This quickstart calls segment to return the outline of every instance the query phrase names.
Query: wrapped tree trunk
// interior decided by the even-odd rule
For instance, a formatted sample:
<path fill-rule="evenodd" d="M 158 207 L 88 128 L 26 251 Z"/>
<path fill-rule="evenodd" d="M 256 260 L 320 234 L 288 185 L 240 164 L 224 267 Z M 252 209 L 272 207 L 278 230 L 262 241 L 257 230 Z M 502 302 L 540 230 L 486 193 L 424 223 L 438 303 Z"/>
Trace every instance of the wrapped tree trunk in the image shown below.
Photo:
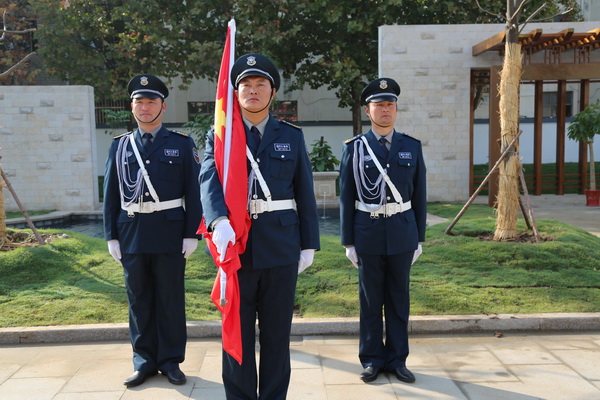
<path fill-rule="evenodd" d="M 7 235 L 6 229 L 6 225 L 4 203 L 3 190 L 5 183 L 0 173 L 0 249 L 6 241 Z"/>
<path fill-rule="evenodd" d="M 522 71 L 521 50 L 520 44 L 507 41 L 505 48 L 505 54 L 500 83 L 500 103 L 501 151 L 505 150 L 518 133 L 519 127 L 519 119 L 520 79 Z M 499 241 L 514 240 L 517 236 L 517 218 L 519 210 L 519 171 L 521 167 L 517 142 L 499 167 L 496 229 L 494 235 L 494 240 Z"/>

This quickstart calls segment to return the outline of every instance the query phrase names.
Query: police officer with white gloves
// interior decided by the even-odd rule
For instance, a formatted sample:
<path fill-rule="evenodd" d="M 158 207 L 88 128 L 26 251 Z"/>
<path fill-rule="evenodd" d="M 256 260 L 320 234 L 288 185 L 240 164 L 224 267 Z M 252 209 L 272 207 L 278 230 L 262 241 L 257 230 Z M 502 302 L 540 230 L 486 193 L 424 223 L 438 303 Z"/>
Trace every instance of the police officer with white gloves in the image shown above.
<path fill-rule="evenodd" d="M 116 261 L 123 265 L 129 308 L 129 324 L 133 353 L 134 373 L 123 382 L 126 387 L 138 386 L 159 371 L 173 384 L 184 384 L 187 378 L 178 365 L 185 360 L 186 331 L 184 275 L 186 260 L 196 249 L 200 236 L 196 234 L 202 213 L 198 180 L 200 161 L 193 139 L 186 134 L 167 129 L 162 124 L 169 88 L 155 75 L 143 74 L 132 78 L 128 85 L 133 115 L 138 125 L 137 129 L 114 138 L 107 158 L 104 187 L 104 230 L 110 253 Z"/>
<path fill-rule="evenodd" d="M 248 151 L 249 175 L 248 179 L 249 197 L 248 207 L 252 221 L 245 252 L 240 255 L 241 267 L 238 272 L 242 337 L 242 365 L 223 350 L 223 382 L 227 399 L 270 400 L 286 398 L 291 373 L 289 345 L 297 275 L 312 264 L 314 253 L 319 247 L 318 215 L 313 187 L 312 170 L 301 129 L 286 122 L 274 119 L 269 113 L 269 107 L 280 85 L 280 76 L 274 64 L 262 54 L 245 54 L 232 65 L 231 78 L 240 107 L 245 127 Z M 218 252 L 223 256 L 229 242 L 234 242 L 235 236 L 229 222 L 221 184 L 215 168 L 214 151 L 214 133 L 210 132 L 208 137 L 200 179 L 204 215 Z M 260 365 L 257 377 L 255 324 L 257 317 L 259 322 Z"/>
<path fill-rule="evenodd" d="M 348 140 L 344 145 L 340 169 L 341 243 L 346 247 L 346 255 L 359 272 L 360 326 L 359 358 L 364 370 L 359 377 L 365 382 L 375 381 L 381 371 L 393 372 L 400 381 L 415 382 L 415 377 L 405 365 L 409 353 L 408 340 L 408 323 L 410 306 L 409 289 L 409 276 L 412 263 L 421 252 L 420 242 L 425 241 L 426 217 L 426 172 L 421 145 L 419 141 L 394 129 L 397 113 L 397 100 L 401 89 L 395 80 L 388 78 L 378 78 L 369 83 L 361 94 L 361 100 L 365 106 L 365 112 L 372 122 L 370 131 Z M 383 311 L 385 315 L 385 343 L 384 338 Z"/>

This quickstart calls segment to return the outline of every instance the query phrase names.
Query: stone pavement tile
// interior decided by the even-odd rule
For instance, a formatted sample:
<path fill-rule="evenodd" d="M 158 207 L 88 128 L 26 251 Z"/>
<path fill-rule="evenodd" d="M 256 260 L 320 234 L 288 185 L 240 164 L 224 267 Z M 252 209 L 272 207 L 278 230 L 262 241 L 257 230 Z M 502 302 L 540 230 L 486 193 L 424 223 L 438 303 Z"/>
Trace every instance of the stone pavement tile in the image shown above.
<path fill-rule="evenodd" d="M 328 400 L 325 391 L 325 386 L 322 369 L 293 369 L 289 386 L 287 400 Z"/>
<path fill-rule="evenodd" d="M 600 398 L 600 390 L 566 366 L 557 364 L 549 365 L 518 365 L 511 367 L 512 372 L 519 378 L 520 383 L 490 382 L 476 384 L 466 383 L 461 385 L 464 391 L 473 399 L 510 399 L 525 400 L 534 399 L 557 400 L 588 400 Z"/>
<path fill-rule="evenodd" d="M 13 378 L 55 377 L 73 376 L 80 368 L 90 357 L 90 355 L 94 350 L 87 348 L 78 348 L 70 349 L 63 346 L 56 346 L 41 352 L 24 365 L 14 374 Z"/>
<path fill-rule="evenodd" d="M 41 352 L 45 350 L 47 346 L 32 345 L 24 346 L 4 345 L 0 347 L 0 352 L 1 356 L 0 363 L 5 364 L 18 364 L 20 365 L 25 364 L 28 362 Z"/>
<path fill-rule="evenodd" d="M 504 364 L 543 364 L 560 363 L 560 360 L 556 359 L 549 351 L 534 341 L 528 340 L 522 340 L 517 342 L 513 341 L 506 341 L 500 340 L 487 346 L 490 351 Z"/>
<path fill-rule="evenodd" d="M 359 376 L 363 369 L 358 360 L 356 354 L 338 354 L 322 355 L 321 364 L 322 362 L 324 379 L 326 385 L 342 385 L 365 384 L 360 380 Z M 371 384 L 386 383 L 390 382 L 384 374 L 379 374 L 379 377 Z"/>
<path fill-rule="evenodd" d="M 0 385 L 12 376 L 18 371 L 21 366 L 20 364 L 14 363 L 13 364 L 9 363 L 0 363 Z"/>
<path fill-rule="evenodd" d="M 195 387 L 191 394 L 190 399 L 195 400 L 226 400 L 225 393 L 222 387 L 218 388 L 214 387 L 205 387 L 199 388 Z"/>
<path fill-rule="evenodd" d="M 52 400 L 83 400 L 81 399 L 90 400 L 120 400 L 124 393 L 122 389 L 121 391 L 113 391 L 90 393 L 88 392 L 84 394 L 80 393 L 60 393 L 53 397 Z"/>
<path fill-rule="evenodd" d="M 304 347 L 292 347 L 290 351 L 291 359 L 291 363 L 292 369 L 308 369 L 321 368 L 319 356 L 313 353 L 313 354 L 306 352 L 308 349 Z"/>
<path fill-rule="evenodd" d="M 396 396 L 392 387 L 388 382 L 386 378 L 385 380 L 386 384 L 378 384 L 381 378 L 381 376 L 375 383 L 365 384 L 356 378 L 357 383 L 353 385 L 343 384 L 344 385 L 328 384 L 325 389 L 327 396 L 327 400 L 362 400 L 369 399 L 378 400 L 383 399 L 388 400 L 397 399 L 401 399 L 401 397 Z"/>
<path fill-rule="evenodd" d="M 210 356 L 212 357 L 205 356 L 201 367 L 198 375 L 198 379 L 195 384 L 195 388 L 213 388 L 217 387 L 222 389 L 222 358 L 220 355 L 217 357 Z"/>
<path fill-rule="evenodd" d="M 133 368 L 130 357 L 117 360 L 110 358 L 99 358 L 86 362 L 72 377 L 61 391 L 61 393 L 77 393 L 94 392 L 115 391 L 124 390 L 123 380 L 133 373 Z"/>
<path fill-rule="evenodd" d="M 183 385 L 173 385 L 169 383 L 167 379 L 159 374 L 159 375 L 147 380 L 144 384 L 130 389 L 126 389 L 121 398 L 121 400 L 163 400 L 167 399 L 172 400 L 185 399 L 189 399 L 194 388 L 193 379 L 188 381 Z"/>
<path fill-rule="evenodd" d="M 39 378 L 9 379 L 0 386 L 0 399 L 5 400 L 22 400 L 26 399 L 45 400 L 50 400 L 63 386 L 67 381 L 69 377 L 62 377 L 44 378 Z"/>
<path fill-rule="evenodd" d="M 398 399 L 449 400 L 467 400 L 453 380 L 449 377 L 447 373 L 438 367 L 417 367 L 410 370 L 415 374 L 416 381 L 411 384 L 400 382 L 394 375 L 389 374 L 391 385 Z"/>
<path fill-rule="evenodd" d="M 491 382 L 516 381 L 516 379 L 494 355 L 489 351 L 462 351 L 460 352 L 440 354 L 439 356 L 442 366 L 454 380 L 470 382 Z"/>
<path fill-rule="evenodd" d="M 575 371 L 586 379 L 600 381 L 600 349 L 594 350 L 587 349 L 585 350 L 555 350 L 554 354 Z"/>

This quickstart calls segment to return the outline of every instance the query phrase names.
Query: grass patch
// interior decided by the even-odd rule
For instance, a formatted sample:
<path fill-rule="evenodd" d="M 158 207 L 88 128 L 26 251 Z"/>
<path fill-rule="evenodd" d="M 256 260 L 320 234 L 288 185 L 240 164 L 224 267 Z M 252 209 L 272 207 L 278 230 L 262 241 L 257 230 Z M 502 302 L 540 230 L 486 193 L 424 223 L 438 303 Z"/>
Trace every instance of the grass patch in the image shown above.
<path fill-rule="evenodd" d="M 481 205 L 472 205 L 453 229 L 453 236 L 443 234 L 449 222 L 429 227 L 423 254 L 413 267 L 411 277 L 412 315 L 475 314 L 552 312 L 597 312 L 600 308 L 600 239 L 578 228 L 552 220 L 536 220 L 542 236 L 550 240 L 537 244 L 481 241 L 477 235 L 494 231 L 495 222 L 494 209 Z M 122 269 L 109 255 L 104 241 L 73 232 L 66 232 L 70 237 L 56 240 L 42 247 L 23 248 L 0 254 L 0 327 L 127 322 L 127 304 Z M 359 316 L 357 271 L 346 258 L 338 236 L 321 236 L 322 250 L 316 254 L 314 265 L 298 277 L 296 313 L 302 317 L 355 317 Z M 186 300 L 188 320 L 215 320 L 220 318 L 209 296 L 216 273 L 212 261 L 202 250 L 203 243 L 188 261 L 186 272 Z M 451 219 L 458 213 L 463 204 L 432 203 L 429 207 L 430 213 Z M 58 233 L 63 231 L 46 229 L 43 233 Z M 519 229 L 525 231 L 524 223 L 520 220 Z"/>

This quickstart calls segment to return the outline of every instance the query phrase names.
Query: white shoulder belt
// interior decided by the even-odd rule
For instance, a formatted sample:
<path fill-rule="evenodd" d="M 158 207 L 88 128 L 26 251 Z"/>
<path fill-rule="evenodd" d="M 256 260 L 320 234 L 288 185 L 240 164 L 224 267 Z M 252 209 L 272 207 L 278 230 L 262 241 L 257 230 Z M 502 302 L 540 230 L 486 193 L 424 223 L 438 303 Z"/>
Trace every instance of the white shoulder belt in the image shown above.
<path fill-rule="evenodd" d="M 381 165 L 369 144 L 364 134 L 361 138 L 368 152 L 384 180 L 390 189 L 396 203 L 378 204 L 369 204 L 362 201 L 355 201 L 355 207 L 357 210 L 371 213 L 371 218 L 379 218 L 379 214 L 385 217 L 389 217 L 395 214 L 404 212 L 411 209 L 411 201 L 403 202 L 402 196 Z"/>
<path fill-rule="evenodd" d="M 261 188 L 267 200 L 258 199 L 254 198 L 248 201 L 248 210 L 253 219 L 257 219 L 259 214 L 266 212 L 268 212 L 291 209 L 296 210 L 296 204 L 295 199 L 273 200 L 271 198 L 271 194 L 267 184 L 259 168 L 258 164 L 255 160 L 248 146 L 246 146 L 246 155 L 251 165 L 254 176 L 258 181 Z M 253 179 L 251 176 L 250 183 Z"/>
<path fill-rule="evenodd" d="M 152 184 L 148 173 L 144 166 L 134 137 L 132 132 L 130 140 L 132 148 L 137 160 L 145 183 L 154 201 L 143 202 L 141 195 L 137 203 L 132 202 L 126 203 L 121 189 L 121 208 L 126 211 L 130 217 L 134 217 L 134 213 L 150 213 L 181 207 L 185 207 L 185 203 L 183 198 L 175 199 L 161 202 L 155 189 Z"/>

